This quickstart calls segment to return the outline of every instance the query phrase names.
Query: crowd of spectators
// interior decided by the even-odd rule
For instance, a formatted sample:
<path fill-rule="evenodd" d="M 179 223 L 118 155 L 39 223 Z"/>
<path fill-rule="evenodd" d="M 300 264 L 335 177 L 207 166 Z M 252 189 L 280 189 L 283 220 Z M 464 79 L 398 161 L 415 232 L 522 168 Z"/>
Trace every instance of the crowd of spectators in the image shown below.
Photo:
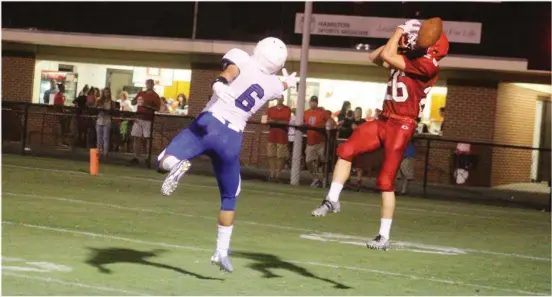
<path fill-rule="evenodd" d="M 187 101 L 185 94 L 179 94 L 176 100 L 167 100 L 156 93 L 154 89 L 154 81 L 148 78 L 145 90 L 140 91 L 133 99 L 129 99 L 129 94 L 123 90 L 115 99 L 109 87 L 101 89 L 93 86 L 85 85 L 73 102 L 66 102 L 65 89 L 64 84 L 58 84 L 52 80 L 50 87 L 44 94 L 43 103 L 50 104 L 50 98 L 53 98 L 53 104 L 61 114 L 59 118 L 60 126 L 60 145 L 64 146 L 97 147 L 102 158 L 107 158 L 110 151 L 129 152 L 132 145 L 133 158 L 129 162 L 135 166 L 141 161 L 150 162 L 141 156 L 147 149 L 151 132 L 152 117 L 155 112 L 164 113 L 174 113 L 178 108 L 183 108 Z M 73 116 L 63 110 L 67 106 L 73 106 L 76 110 L 76 124 L 73 132 L 71 124 Z M 127 113 L 126 116 L 114 118 L 113 114 L 117 111 Z M 130 116 L 128 113 L 138 113 Z"/>
<path fill-rule="evenodd" d="M 138 165 L 142 160 L 146 163 L 150 161 L 142 157 L 142 153 L 147 151 L 151 134 L 152 119 L 155 112 L 170 113 L 184 105 L 187 98 L 182 94 L 178 95 L 176 102 L 161 97 L 154 91 L 154 80 L 146 80 L 146 88 L 131 99 L 126 91 L 121 92 L 115 101 L 109 87 L 101 89 L 86 84 L 72 103 L 76 110 L 77 117 L 74 141 L 81 147 L 97 147 L 102 158 L 106 158 L 110 151 L 127 152 L 132 151 L 133 157 L 129 164 Z M 302 125 L 317 129 L 307 129 L 304 143 L 301 168 L 308 170 L 312 176 L 312 187 L 321 187 L 324 176 L 324 165 L 331 167 L 336 145 L 326 145 L 330 131 L 337 131 L 336 138 L 339 143 L 347 140 L 360 125 L 378 118 L 382 111 L 378 109 L 363 111 L 361 107 L 352 108 L 350 101 L 345 101 L 339 111 L 333 112 L 319 106 L 317 96 L 312 96 L 309 101 L 309 108 L 304 112 L 303 123 L 297 123 L 295 119 L 296 110 L 284 105 L 283 97 L 278 100 L 276 105 L 268 109 L 266 117 L 269 125 L 268 144 L 266 154 L 269 167 L 268 181 L 282 181 L 281 177 L 283 170 L 291 168 L 295 128 L 288 125 L 298 126 Z M 353 160 L 352 173 L 356 182 L 350 182 L 349 187 L 361 190 L 363 178 L 373 178 L 372 173 L 381 159 L 381 151 L 360 154 Z M 401 193 L 406 193 L 408 182 L 413 178 L 414 157 L 415 153 L 414 146 L 410 142 L 397 178 L 404 180 Z M 53 98 L 53 104 L 60 107 L 68 105 L 65 101 L 65 89 L 63 84 L 58 85 L 52 80 L 50 89 L 44 93 L 44 103 Z M 59 119 L 61 132 L 61 145 L 69 145 L 67 136 L 71 134 L 71 121 L 73 117 L 68 115 L 61 115 Z M 113 110 L 137 114 L 131 117 L 112 118 Z M 96 116 L 87 116 L 92 109 L 96 111 Z M 444 107 L 439 111 L 444 117 Z"/>
<path fill-rule="evenodd" d="M 283 98 L 279 99 L 276 105 L 268 109 L 267 118 L 269 126 L 269 133 L 267 149 L 267 156 L 269 168 L 268 180 L 275 181 L 281 181 L 281 173 L 286 167 L 291 168 L 292 151 L 295 132 L 295 128 L 288 125 L 303 125 L 317 129 L 307 129 L 301 166 L 309 171 L 313 178 L 310 186 L 321 187 L 324 174 L 324 165 L 331 167 L 333 158 L 335 146 L 326 144 L 330 130 L 337 131 L 336 139 L 340 142 L 346 141 L 359 126 L 367 122 L 377 119 L 381 115 L 381 110 L 377 109 L 373 111 L 369 109 L 364 114 L 361 107 L 357 107 L 353 110 L 350 102 L 345 101 L 341 109 L 334 113 L 319 106 L 317 96 L 312 96 L 309 101 L 309 108 L 304 112 L 303 123 L 296 123 L 295 118 L 295 110 L 284 105 Z M 355 176 L 356 183 L 350 183 L 350 187 L 361 190 L 363 178 L 371 178 L 373 169 L 378 166 L 381 156 L 381 151 L 375 151 L 357 156 L 353 161 L 352 172 Z M 405 160 L 401 166 L 401 170 L 398 177 L 404 181 L 401 193 L 406 193 L 408 182 L 413 178 L 414 148 L 411 143 L 405 155 Z"/>

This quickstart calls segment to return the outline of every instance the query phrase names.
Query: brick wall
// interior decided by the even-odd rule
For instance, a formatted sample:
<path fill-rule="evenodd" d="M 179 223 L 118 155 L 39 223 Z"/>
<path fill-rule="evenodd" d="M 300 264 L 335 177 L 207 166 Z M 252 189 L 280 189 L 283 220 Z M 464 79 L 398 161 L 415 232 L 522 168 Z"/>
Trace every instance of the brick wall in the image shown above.
<path fill-rule="evenodd" d="M 496 112 L 497 92 L 498 85 L 497 82 L 493 82 L 461 80 L 454 80 L 452 79 L 447 81 L 447 95 L 446 104 L 445 127 L 443 132 L 443 136 L 448 139 L 467 139 L 472 141 L 489 142 L 493 141 L 494 120 Z"/>
<path fill-rule="evenodd" d="M 33 54 L 22 52 L 18 52 L 2 51 L 2 100 L 19 101 L 30 101 L 32 97 L 35 65 L 35 58 Z"/>
<path fill-rule="evenodd" d="M 447 83 L 447 91 L 445 125 L 443 137 L 447 139 L 460 139 L 484 142 L 492 142 L 497 98 L 497 82 L 484 81 L 449 79 Z M 450 143 L 440 142 L 438 137 L 432 142 L 429 157 L 428 181 L 432 183 L 448 183 L 452 181 L 453 156 L 457 143 Z M 477 155 L 479 160 L 476 172 L 470 173 L 472 177 L 467 184 L 485 186 L 491 182 L 484 176 L 490 177 L 492 152 L 487 147 L 473 146 L 473 153 Z M 421 148 L 417 152 L 417 164 L 425 164 L 425 143 L 420 143 Z M 416 178 L 423 178 L 423 165 L 416 167 Z"/>
<path fill-rule="evenodd" d="M 496 110 L 494 139 L 494 143 L 532 147 L 535 122 L 536 104 L 537 96 L 542 95 L 547 96 L 547 94 L 521 87 L 511 83 L 500 83 L 498 90 L 498 98 L 496 106 Z M 516 183 L 530 182 L 532 159 L 532 151 L 528 150 L 507 148 L 496 148 L 493 150 L 492 185 L 498 185 Z"/>

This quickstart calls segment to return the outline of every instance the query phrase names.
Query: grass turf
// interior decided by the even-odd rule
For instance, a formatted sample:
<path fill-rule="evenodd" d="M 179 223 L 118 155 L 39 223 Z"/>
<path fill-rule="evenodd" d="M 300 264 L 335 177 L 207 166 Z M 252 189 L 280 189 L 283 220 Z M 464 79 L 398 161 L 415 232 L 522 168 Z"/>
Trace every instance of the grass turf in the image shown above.
<path fill-rule="evenodd" d="M 187 176 L 175 194 L 170 197 L 160 196 L 160 182 L 163 177 L 151 171 L 117 166 L 101 166 L 101 176 L 93 177 L 85 174 L 89 164 L 3 154 L 2 177 L 2 216 L 3 294 L 10 295 L 378 295 L 489 295 L 551 294 L 550 215 L 542 212 L 455 202 L 432 201 L 413 197 L 400 197 L 392 230 L 392 239 L 400 242 L 389 252 L 372 251 L 360 246 L 365 239 L 374 235 L 379 227 L 379 196 L 346 192 L 342 196 L 342 213 L 322 218 L 313 218 L 308 213 L 320 202 L 325 190 L 248 181 L 243 181 L 231 248 L 235 273 L 223 274 L 208 263 L 216 241 L 216 218 L 219 206 L 218 191 L 214 177 Z"/>

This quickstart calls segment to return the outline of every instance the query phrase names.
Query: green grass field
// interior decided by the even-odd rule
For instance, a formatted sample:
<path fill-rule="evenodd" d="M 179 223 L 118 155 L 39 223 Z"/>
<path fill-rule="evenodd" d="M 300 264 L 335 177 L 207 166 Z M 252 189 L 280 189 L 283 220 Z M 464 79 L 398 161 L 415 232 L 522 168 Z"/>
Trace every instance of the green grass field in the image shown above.
<path fill-rule="evenodd" d="M 379 229 L 379 199 L 378 195 L 344 192 L 341 213 L 323 218 L 312 218 L 309 213 L 324 195 L 325 190 L 248 181 L 243 181 L 231 248 L 235 273 L 224 274 L 209 263 L 216 239 L 216 218 L 219 206 L 218 190 L 213 177 L 187 176 L 173 197 L 160 196 L 160 182 L 163 177 L 153 171 L 115 166 L 101 166 L 101 176 L 93 177 L 86 174 L 88 164 L 48 159 L 2 155 L 2 287 L 4 295 L 524 295 L 551 295 L 550 214 L 536 211 L 429 200 L 410 197 L 400 197 L 392 231 L 393 249 L 387 252 L 367 250 L 362 244 Z"/>

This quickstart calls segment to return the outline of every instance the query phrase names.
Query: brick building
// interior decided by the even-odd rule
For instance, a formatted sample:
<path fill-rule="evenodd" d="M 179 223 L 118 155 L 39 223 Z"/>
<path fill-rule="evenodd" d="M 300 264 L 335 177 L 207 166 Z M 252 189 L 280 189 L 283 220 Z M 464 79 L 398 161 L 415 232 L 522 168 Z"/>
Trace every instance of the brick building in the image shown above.
<path fill-rule="evenodd" d="M 2 100 L 36 102 L 37 62 L 46 60 L 63 61 L 70 63 L 106 64 L 150 67 L 166 67 L 191 70 L 189 92 L 189 112 L 191 116 L 199 114 L 211 92 L 211 83 L 219 72 L 218 64 L 221 54 L 234 47 L 252 51 L 253 44 L 206 41 L 177 40 L 164 38 L 154 38 L 142 39 L 137 37 L 105 35 L 106 36 L 4 29 L 2 39 Z M 442 71 L 438 86 L 446 86 L 446 128 L 443 133 L 443 138 L 460 142 L 475 142 L 532 147 L 541 147 L 541 124 L 546 118 L 543 108 L 550 105 L 550 72 L 529 71 L 525 60 L 491 58 L 459 57 L 451 55 L 441 62 Z M 472 150 L 479 156 L 477 178 L 478 185 L 487 186 L 527 182 L 537 177 L 539 153 L 529 150 L 473 145 Z M 387 82 L 387 73 L 366 61 L 366 52 L 346 50 L 311 48 L 309 59 L 309 77 L 383 83 Z M 457 143 L 438 141 L 440 136 L 433 136 L 429 158 L 430 170 L 428 174 L 429 182 L 450 183 L 452 174 L 453 152 Z M 257 165 L 264 162 L 266 135 L 266 128 L 260 125 L 250 125 L 245 132 L 242 161 L 248 164 Z M 155 124 L 154 152 L 158 152 L 188 120 L 173 116 L 161 117 Z M 57 122 L 52 119 L 31 117 L 29 130 L 45 129 L 53 133 Z M 299 72 L 299 48 L 291 47 L 287 69 Z M 258 122 L 266 110 L 265 106 L 251 119 Z M 418 151 L 418 157 L 424 164 L 425 156 L 425 147 Z M 423 176 L 423 166 L 417 166 L 416 175 Z M 44 125 L 44 121 L 51 121 L 51 125 Z M 426 140 L 419 140 L 424 147 Z M 46 107 L 31 107 L 38 109 Z"/>

